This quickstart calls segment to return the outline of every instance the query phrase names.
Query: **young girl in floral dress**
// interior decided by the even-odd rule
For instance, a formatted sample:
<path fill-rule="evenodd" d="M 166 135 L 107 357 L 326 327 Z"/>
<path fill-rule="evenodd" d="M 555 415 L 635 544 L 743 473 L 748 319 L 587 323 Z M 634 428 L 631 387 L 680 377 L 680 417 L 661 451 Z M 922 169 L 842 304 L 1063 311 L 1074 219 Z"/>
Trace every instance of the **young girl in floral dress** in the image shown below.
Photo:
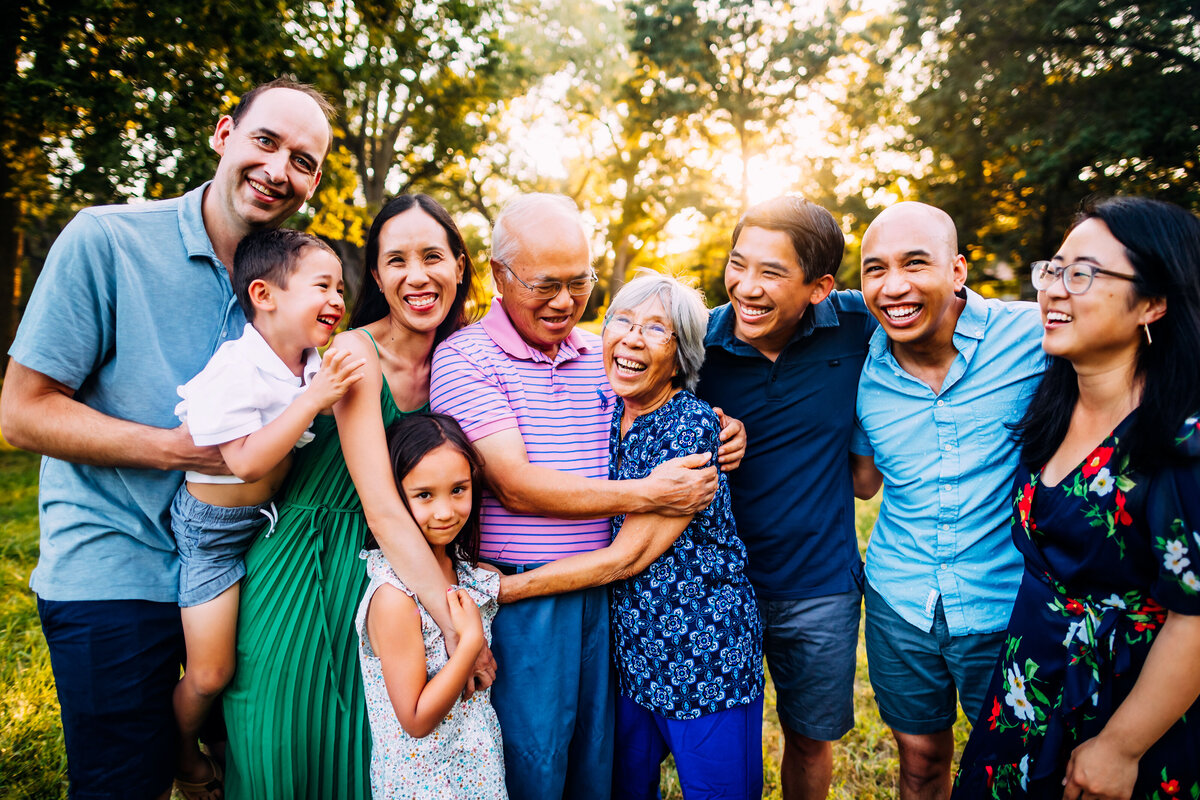
<path fill-rule="evenodd" d="M 499 723 L 490 702 L 490 688 L 477 691 L 464 700 L 462 696 L 480 650 L 490 639 L 490 628 L 496 612 L 499 574 L 478 567 L 481 461 L 457 423 L 447 415 L 413 414 L 393 424 L 387 431 L 389 452 L 401 497 L 424 536 L 451 589 L 448 598 L 451 618 L 460 636 L 458 648 L 447 658 L 443 633 L 414 594 L 398 577 L 372 539 L 364 552 L 370 582 L 358 610 L 355 625 L 359 638 L 359 656 L 372 735 L 371 783 L 374 800 L 389 798 L 436 798 L 440 800 L 502 800 L 506 797 Z"/>
<path fill-rule="evenodd" d="M 1044 326 L 1043 345 L 1051 364 L 1019 430 L 1023 448 L 1014 497 L 1013 538 L 1025 558 L 1025 571 L 988 698 L 963 754 L 955 798 L 1200 798 L 1200 470 L 1200 369 L 1200 219 L 1176 206 L 1137 198 L 1114 198 L 1086 208 L 1053 259 L 1032 264 Z"/>

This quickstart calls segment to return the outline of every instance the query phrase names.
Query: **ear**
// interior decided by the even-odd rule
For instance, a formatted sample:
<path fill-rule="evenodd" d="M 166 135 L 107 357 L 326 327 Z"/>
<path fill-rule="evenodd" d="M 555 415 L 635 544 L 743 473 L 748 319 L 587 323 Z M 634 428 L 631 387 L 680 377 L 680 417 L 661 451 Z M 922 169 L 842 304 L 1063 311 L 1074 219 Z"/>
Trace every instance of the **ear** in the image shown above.
<path fill-rule="evenodd" d="M 956 293 L 963 289 L 967 280 L 968 266 L 965 257 L 961 254 L 956 254 L 953 261 L 952 266 L 954 289 Z"/>
<path fill-rule="evenodd" d="M 823 301 L 829 296 L 835 285 L 835 280 L 832 274 L 826 274 L 817 279 L 812 285 L 813 286 L 809 301 L 810 305 L 816 305 Z"/>
<path fill-rule="evenodd" d="M 319 184 L 322 177 L 322 169 L 318 167 L 314 175 L 313 183 L 310 187 L 305 197 L 306 203 L 313 196 Z"/>
<path fill-rule="evenodd" d="M 457 265 L 456 284 L 461 284 L 464 278 L 466 261 L 465 256 L 461 255 L 457 259 Z"/>
<path fill-rule="evenodd" d="M 1165 316 L 1167 309 L 1167 298 L 1164 296 L 1147 298 L 1144 302 L 1146 304 L 1138 324 L 1140 325 L 1153 323 L 1161 319 Z"/>
<path fill-rule="evenodd" d="M 507 283 L 506 267 L 498 261 L 494 259 L 489 260 L 493 282 L 499 294 L 504 295 Z"/>
<path fill-rule="evenodd" d="M 259 311 L 271 311 L 275 310 L 275 300 L 273 294 L 273 287 L 267 282 L 261 279 L 257 279 L 250 284 L 247 291 L 248 296 L 252 305 Z"/>
<path fill-rule="evenodd" d="M 225 151 L 226 143 L 235 126 L 233 119 L 230 115 L 224 115 L 218 121 L 211 139 L 211 146 L 218 155 L 223 155 Z"/>

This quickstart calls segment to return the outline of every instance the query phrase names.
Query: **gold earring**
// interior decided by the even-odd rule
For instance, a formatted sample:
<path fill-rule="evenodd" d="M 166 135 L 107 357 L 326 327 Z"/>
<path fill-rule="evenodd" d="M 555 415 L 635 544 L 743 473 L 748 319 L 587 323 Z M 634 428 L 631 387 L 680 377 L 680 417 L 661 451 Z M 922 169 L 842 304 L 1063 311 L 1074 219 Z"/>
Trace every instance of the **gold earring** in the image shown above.
<path fill-rule="evenodd" d="M 1144 323 L 1143 326 L 1144 331 L 1148 346 L 1152 344 L 1152 338 L 1148 323 Z"/>

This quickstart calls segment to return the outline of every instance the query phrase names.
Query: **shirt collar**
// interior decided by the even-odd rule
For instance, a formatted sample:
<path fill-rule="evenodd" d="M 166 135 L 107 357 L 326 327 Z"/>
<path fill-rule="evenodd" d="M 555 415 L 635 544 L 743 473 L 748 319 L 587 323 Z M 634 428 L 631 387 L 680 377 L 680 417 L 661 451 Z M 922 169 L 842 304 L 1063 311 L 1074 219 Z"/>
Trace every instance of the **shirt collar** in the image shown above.
<path fill-rule="evenodd" d="M 299 379 L 275 352 L 251 323 L 247 323 L 243 329 L 242 346 L 253 353 L 255 365 L 273 378 L 296 383 Z M 321 367 L 321 357 L 315 348 L 309 348 L 304 351 L 305 365 L 303 371 L 303 385 L 307 386 Z"/>
<path fill-rule="evenodd" d="M 510 357 L 518 360 L 551 362 L 551 358 L 541 351 L 532 347 L 524 340 L 516 329 L 503 306 L 501 297 L 494 297 L 489 311 L 480 323 L 490 338 Z M 576 327 L 559 346 L 558 352 L 552 361 L 556 364 L 573 359 L 596 348 L 599 341 L 597 337 L 587 334 Z"/>
<path fill-rule="evenodd" d="M 734 354 L 759 353 L 751 345 L 737 338 L 734 332 L 735 322 L 735 314 L 731 303 L 726 303 L 711 312 L 704 346 L 718 346 Z M 819 303 L 808 307 L 802 316 L 798 326 L 785 348 L 802 339 L 809 336 L 818 328 L 833 328 L 839 325 L 838 315 L 829 297 Z"/>
<path fill-rule="evenodd" d="M 182 195 L 178 207 L 178 221 L 182 240 L 190 258 L 207 258 L 216 263 L 220 263 L 204 225 L 202 207 L 205 190 L 212 184 L 211 180 L 198 187 Z"/>
<path fill-rule="evenodd" d="M 983 297 L 968 287 L 962 289 L 966 302 L 955 325 L 954 338 L 956 345 L 962 352 L 961 339 L 966 339 L 978 341 L 984 338 L 988 313 L 986 301 Z M 887 334 L 881 324 L 873 334 L 869 346 L 871 358 L 880 359 L 890 352 Z"/>

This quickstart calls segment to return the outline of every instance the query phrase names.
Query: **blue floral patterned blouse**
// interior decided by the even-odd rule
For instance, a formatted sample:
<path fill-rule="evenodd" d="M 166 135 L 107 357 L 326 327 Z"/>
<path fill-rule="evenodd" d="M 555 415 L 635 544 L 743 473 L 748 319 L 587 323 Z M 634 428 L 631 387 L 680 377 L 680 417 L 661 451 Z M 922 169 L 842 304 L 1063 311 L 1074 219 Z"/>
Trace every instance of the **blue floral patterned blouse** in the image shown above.
<path fill-rule="evenodd" d="M 744 574 L 747 552 L 736 532 L 726 477 L 722 473 L 713 503 L 696 514 L 679 538 L 641 574 L 611 585 L 613 631 L 618 680 L 621 693 L 642 706 L 669 718 L 684 720 L 745 704 L 758 697 L 763 690 L 762 633 L 753 588 Z M 610 479 L 645 478 L 653 468 L 672 458 L 704 452 L 718 453 L 720 422 L 711 407 L 683 389 L 657 410 L 636 419 L 623 439 L 619 433 L 624 401 L 617 399 L 610 432 Z M 614 538 L 624 521 L 623 514 L 611 520 Z"/>

